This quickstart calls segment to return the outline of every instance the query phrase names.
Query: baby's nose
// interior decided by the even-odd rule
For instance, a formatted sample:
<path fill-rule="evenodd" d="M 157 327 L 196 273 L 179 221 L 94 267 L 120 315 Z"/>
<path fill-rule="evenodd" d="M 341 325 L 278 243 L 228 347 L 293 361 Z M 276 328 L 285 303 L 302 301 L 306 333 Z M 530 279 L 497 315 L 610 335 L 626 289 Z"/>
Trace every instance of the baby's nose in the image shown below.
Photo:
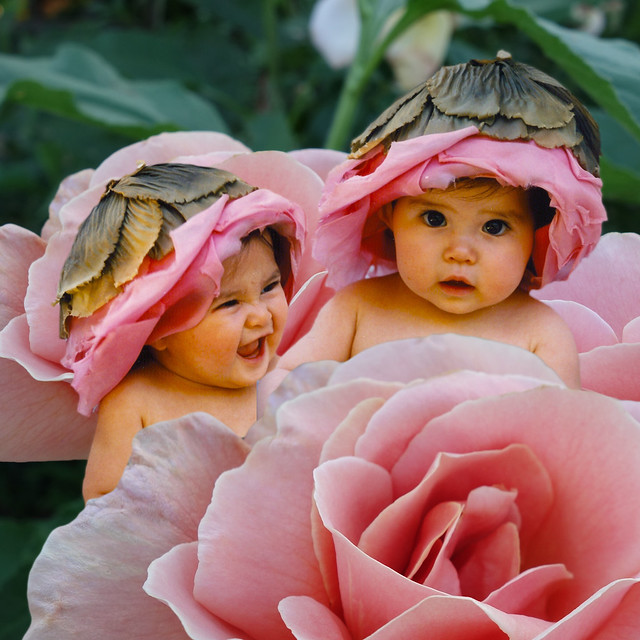
<path fill-rule="evenodd" d="M 251 305 L 247 314 L 246 323 L 247 327 L 261 327 L 271 323 L 272 319 L 271 312 L 265 303 L 261 302 L 256 303 Z"/>
<path fill-rule="evenodd" d="M 471 264 L 475 263 L 477 256 L 476 250 L 473 242 L 468 236 L 460 234 L 454 234 L 451 237 L 443 253 L 445 260 L 453 262 L 467 263 Z"/>

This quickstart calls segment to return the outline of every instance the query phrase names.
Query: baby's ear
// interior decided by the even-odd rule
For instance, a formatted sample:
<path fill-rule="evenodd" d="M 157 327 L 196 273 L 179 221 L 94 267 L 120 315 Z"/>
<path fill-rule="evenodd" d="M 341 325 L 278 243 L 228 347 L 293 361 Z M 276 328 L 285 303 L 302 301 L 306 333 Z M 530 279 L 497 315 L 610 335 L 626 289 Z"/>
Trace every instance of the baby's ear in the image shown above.
<path fill-rule="evenodd" d="M 394 206 L 395 202 L 391 202 L 382 206 L 378 211 L 378 216 L 387 227 L 391 229 L 392 227 L 392 219 Z"/>

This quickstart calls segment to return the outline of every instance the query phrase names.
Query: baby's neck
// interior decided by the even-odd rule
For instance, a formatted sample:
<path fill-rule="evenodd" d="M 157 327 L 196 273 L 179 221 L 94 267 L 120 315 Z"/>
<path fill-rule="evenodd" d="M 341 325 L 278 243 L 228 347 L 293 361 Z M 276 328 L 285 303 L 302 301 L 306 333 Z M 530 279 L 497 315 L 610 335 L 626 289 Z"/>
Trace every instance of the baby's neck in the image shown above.
<path fill-rule="evenodd" d="M 149 388 L 150 396 L 144 421 L 145 425 L 164 420 L 176 418 L 193 412 L 202 411 L 210 414 L 222 422 L 239 435 L 244 436 L 256 419 L 257 390 L 255 385 L 238 388 L 229 388 L 209 386 L 186 379 L 167 369 L 154 360 L 138 371 L 138 375 L 143 377 Z"/>

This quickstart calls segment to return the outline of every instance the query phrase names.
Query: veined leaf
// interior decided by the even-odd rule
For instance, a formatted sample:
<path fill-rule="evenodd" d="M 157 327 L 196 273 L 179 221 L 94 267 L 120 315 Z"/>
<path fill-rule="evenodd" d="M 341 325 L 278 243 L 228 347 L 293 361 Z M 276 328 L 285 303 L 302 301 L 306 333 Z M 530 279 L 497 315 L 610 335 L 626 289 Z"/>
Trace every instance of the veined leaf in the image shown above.
<path fill-rule="evenodd" d="M 30 58 L 4 54 L 0 55 L 0 101 L 16 101 L 70 118 L 88 122 L 136 137 L 161 131 L 182 129 L 227 131 L 227 127 L 213 105 L 173 81 L 131 81 L 122 77 L 110 65 L 94 52 L 78 45 L 65 44 L 61 46 L 53 57 Z"/>

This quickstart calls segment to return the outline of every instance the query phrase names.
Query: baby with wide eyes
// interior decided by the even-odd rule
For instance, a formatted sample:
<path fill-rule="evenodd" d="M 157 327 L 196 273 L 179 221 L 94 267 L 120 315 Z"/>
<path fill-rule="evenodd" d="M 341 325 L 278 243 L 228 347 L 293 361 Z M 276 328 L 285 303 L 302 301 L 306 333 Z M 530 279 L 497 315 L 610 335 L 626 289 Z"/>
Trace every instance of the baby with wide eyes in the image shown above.
<path fill-rule="evenodd" d="M 311 330 L 280 359 L 279 367 L 290 370 L 302 362 L 325 359 L 343 361 L 380 342 L 450 332 L 510 343 L 536 353 L 571 387 L 579 386 L 578 356 L 573 336 L 563 320 L 547 306 L 531 297 L 521 287 L 530 263 L 536 228 L 547 223 L 548 207 L 536 212 L 539 192 L 501 185 L 492 178 L 461 179 L 446 189 L 431 189 L 418 196 L 402 196 L 380 210 L 379 215 L 387 228 L 394 250 L 397 272 L 383 276 L 362 279 L 339 290 L 321 310 Z"/>
<path fill-rule="evenodd" d="M 314 257 L 327 271 L 293 304 L 317 314 L 314 321 L 309 316 L 278 364 L 280 373 L 271 377 L 271 384 L 301 363 L 325 359 L 343 361 L 378 343 L 450 332 L 507 343 L 533 352 L 569 386 L 579 388 L 579 360 L 573 334 L 558 313 L 529 295 L 530 291 L 568 276 L 597 243 L 606 217 L 599 174 L 600 139 L 598 126 L 584 105 L 564 86 L 540 70 L 513 60 L 509 53 L 501 50 L 493 60 L 474 60 L 442 68 L 391 104 L 351 143 L 351 154 L 328 174 L 320 203 L 319 221 L 312 240 Z"/>

